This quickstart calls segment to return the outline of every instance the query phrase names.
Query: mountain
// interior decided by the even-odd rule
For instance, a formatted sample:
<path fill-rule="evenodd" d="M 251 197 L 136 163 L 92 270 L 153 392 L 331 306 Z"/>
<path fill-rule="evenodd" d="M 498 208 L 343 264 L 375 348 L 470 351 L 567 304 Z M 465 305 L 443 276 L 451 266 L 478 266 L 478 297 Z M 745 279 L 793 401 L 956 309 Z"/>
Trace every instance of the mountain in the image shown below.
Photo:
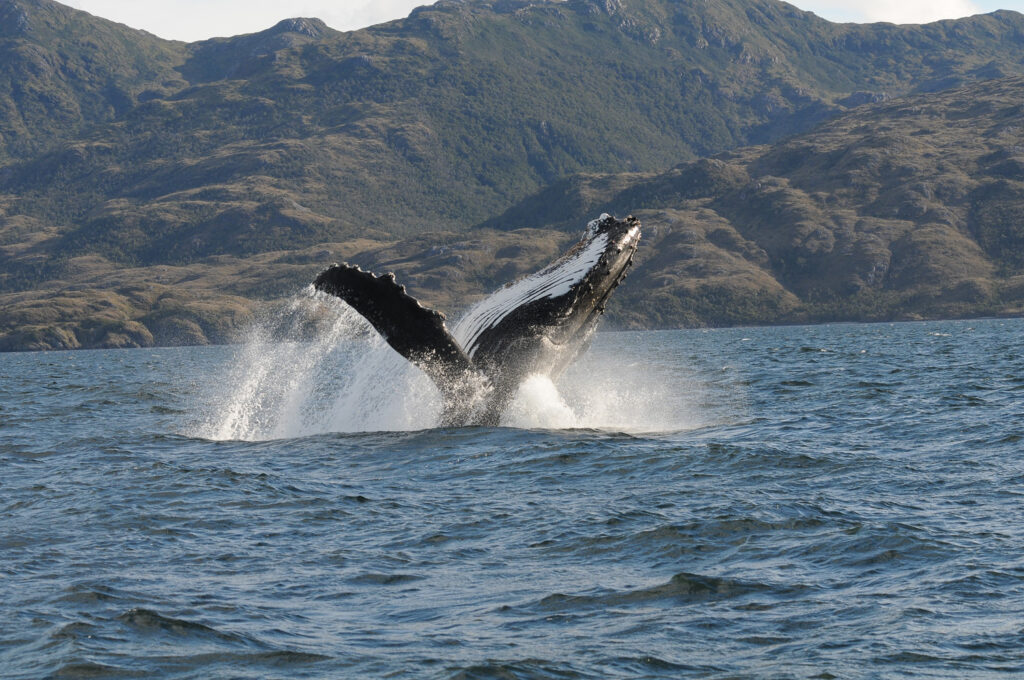
<path fill-rule="evenodd" d="M 126 113 L 141 100 L 167 96 L 188 85 L 173 67 L 182 61 L 186 52 L 184 44 L 165 41 L 149 34 L 101 19 L 47 0 L 0 0 L 0 162 L 30 158 L 62 141 L 72 138 L 89 126 L 113 121 Z"/>
<path fill-rule="evenodd" d="M 575 230 L 584 214 L 633 211 L 646 225 L 645 245 L 628 286 L 624 286 L 611 314 L 622 324 L 665 327 L 834 320 L 868 320 L 1020 313 L 1024 308 L 1024 148 L 1020 140 L 1024 117 L 1024 78 L 1002 78 L 944 92 L 916 95 L 858 109 L 817 128 L 774 145 L 745 148 L 678 165 L 667 172 L 576 176 L 562 180 L 483 225 L 490 228 L 511 229 L 526 224 L 562 230 Z"/>
<path fill-rule="evenodd" d="M 778 0 L 498 0 L 446 1 L 417 9 L 406 19 L 350 33 L 335 32 L 316 19 L 291 19 L 260 33 L 188 44 L 167 41 L 43 0 L 0 0 L 0 51 L 13 57 L 0 61 L 0 303 L 6 313 L 0 348 L 127 345 L 224 339 L 265 299 L 293 290 L 331 256 L 375 261 L 380 253 L 433 239 L 437 248 L 481 238 L 534 252 L 506 231 L 474 229 L 552 184 L 552 197 L 576 173 L 606 173 L 609 183 L 626 181 L 617 173 L 662 174 L 665 168 L 752 145 L 767 145 L 840 116 L 903 97 L 1024 75 L 1024 16 L 1003 12 L 922 26 L 832 24 Z M 456 306 L 497 280 L 491 270 L 463 277 L 451 295 L 426 286 L 423 294 Z M 651 312 L 621 320 L 633 324 L 720 322 L 713 314 Z M 564 234 L 533 232 L 539 254 L 566 242 Z M 532 263 L 526 255 L 512 259 L 506 274 Z M 779 319 L 800 305 L 787 297 Z"/>

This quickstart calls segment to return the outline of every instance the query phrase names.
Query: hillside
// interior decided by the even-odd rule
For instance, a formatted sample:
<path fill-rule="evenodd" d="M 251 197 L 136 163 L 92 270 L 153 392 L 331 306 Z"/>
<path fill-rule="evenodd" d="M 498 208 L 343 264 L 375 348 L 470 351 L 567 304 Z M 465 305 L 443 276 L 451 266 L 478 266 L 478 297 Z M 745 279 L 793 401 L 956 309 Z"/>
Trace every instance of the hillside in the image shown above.
<path fill-rule="evenodd" d="M 930 93 L 1024 74 L 1024 17 L 1011 11 L 921 26 L 832 24 L 777 0 L 441 1 L 402 20 L 351 33 L 337 33 L 315 19 L 292 19 L 260 33 L 188 44 L 170 42 L 43 0 L 0 0 L 0 51 L 17 57 L 0 61 L 0 234 L 0 348 L 106 346 L 223 340 L 265 300 L 295 291 L 319 265 L 345 257 L 378 264 L 419 255 L 423 295 L 451 309 L 552 253 L 569 238 L 562 233 L 530 232 L 530 238 L 473 225 L 507 226 L 514 215 L 537 215 L 514 226 L 535 227 L 589 218 L 565 203 L 556 218 L 539 216 L 533 194 L 554 198 L 575 182 L 600 201 L 615 202 L 601 192 L 662 177 L 664 168 L 752 144 L 767 145 L 841 115 L 874 115 L 906 94 Z M 757 266 L 783 289 L 776 312 L 714 315 L 709 306 L 690 308 L 683 276 L 660 292 L 676 299 L 618 319 L 637 326 L 826 317 L 842 312 L 825 299 L 839 284 L 812 284 L 813 273 L 779 250 L 764 251 L 787 264 Z M 745 150 L 720 159 L 733 172 L 789 178 L 748 164 L 761 150 Z M 729 212 L 735 194 L 718 195 L 705 209 L 730 224 L 757 219 Z M 510 256 L 496 270 L 488 260 L 492 241 Z M 663 266 L 685 269 L 685 258 Z M 641 202 L 618 213 L 655 205 Z"/>
<path fill-rule="evenodd" d="M 170 95 L 188 85 L 174 67 L 183 61 L 186 51 L 185 44 L 172 42 L 45 0 L 0 0 L 0 162 L 30 158 L 62 141 L 72 138 L 89 126 L 113 121 L 124 115 L 140 101 Z"/>
<path fill-rule="evenodd" d="M 1024 155 L 1019 136 L 1024 114 L 1024 78 L 1007 78 L 936 94 L 919 95 L 859 109 L 808 133 L 771 146 L 748 147 L 685 163 L 660 173 L 588 174 L 566 178 L 470 231 L 428 233 L 399 240 L 377 241 L 364 239 L 246 257 L 218 256 L 189 265 L 118 268 L 98 256 L 74 258 L 72 280 L 46 290 L 3 295 L 0 302 L 10 312 L 0 336 L 7 347 L 122 346 L 226 340 L 254 314 L 253 296 L 269 298 L 295 292 L 328 261 L 349 260 L 378 271 L 391 270 L 426 302 L 448 312 L 548 261 L 575 238 L 583 222 L 600 212 L 637 213 L 646 229 L 633 273 L 609 305 L 609 319 L 619 327 L 669 327 L 839 320 L 879 320 L 1022 313 L 1024 308 Z"/>
<path fill-rule="evenodd" d="M 772 146 L 751 147 L 676 166 L 667 172 L 574 176 L 556 184 L 484 225 L 505 230 L 528 224 L 566 230 L 575 230 L 583 214 L 632 211 L 642 219 L 647 229 L 635 272 L 610 312 L 620 324 L 663 327 L 833 320 L 876 320 L 1020 313 L 1024 308 L 1024 149 L 1021 132 L 1024 121 L 1024 79 L 1011 77 L 940 93 L 918 95 L 859 109 L 812 131 Z"/>

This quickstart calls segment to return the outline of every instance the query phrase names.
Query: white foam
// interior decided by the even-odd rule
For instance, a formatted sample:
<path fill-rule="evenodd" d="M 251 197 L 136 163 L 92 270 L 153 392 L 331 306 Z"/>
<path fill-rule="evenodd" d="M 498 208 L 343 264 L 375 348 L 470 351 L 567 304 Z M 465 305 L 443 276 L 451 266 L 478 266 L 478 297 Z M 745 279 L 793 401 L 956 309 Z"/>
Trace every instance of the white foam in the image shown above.
<path fill-rule="evenodd" d="M 425 429 L 437 424 L 441 408 L 441 397 L 430 379 L 391 349 L 360 314 L 336 298 L 312 294 L 295 298 L 279 318 L 265 320 L 251 330 L 249 342 L 239 347 L 233 362 L 211 383 L 208 411 L 192 435 L 214 440 L 244 440 L 255 441 L 305 436 L 319 433 Z M 311 340 L 301 337 L 311 320 L 327 318 L 326 328 Z"/>
<path fill-rule="evenodd" d="M 580 427 L 579 417 L 563 399 L 556 386 L 547 375 L 534 374 L 527 377 L 520 386 L 516 395 L 502 416 L 501 423 L 506 426 L 535 429 L 567 429 Z"/>
<path fill-rule="evenodd" d="M 704 410 L 699 403 L 703 388 L 697 381 L 682 378 L 677 372 L 662 372 L 645 363 L 628 361 L 620 355 L 610 361 L 604 351 L 583 356 L 556 384 L 546 375 L 531 375 L 523 382 L 500 422 L 504 426 L 534 429 L 592 429 L 636 433 L 672 432 L 693 429 L 707 424 Z"/>

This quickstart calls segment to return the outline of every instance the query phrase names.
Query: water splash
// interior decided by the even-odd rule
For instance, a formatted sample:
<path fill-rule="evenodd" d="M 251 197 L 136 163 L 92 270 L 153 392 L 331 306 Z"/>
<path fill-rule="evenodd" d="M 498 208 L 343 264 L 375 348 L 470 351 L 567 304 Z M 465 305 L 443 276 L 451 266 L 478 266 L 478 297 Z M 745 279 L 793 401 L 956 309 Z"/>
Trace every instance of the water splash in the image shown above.
<path fill-rule="evenodd" d="M 547 375 L 535 374 L 527 377 L 519 388 L 502 419 L 502 425 L 525 428 L 566 429 L 579 427 L 579 417 L 565 401 L 553 381 Z"/>
<path fill-rule="evenodd" d="M 314 292 L 311 288 L 253 327 L 248 342 L 240 346 L 224 375 L 217 376 L 210 390 L 208 413 L 193 435 L 207 439 L 261 441 L 336 432 L 404 431 L 436 427 L 443 407 L 441 395 L 428 377 L 391 349 L 362 316 L 339 299 Z M 600 341 L 556 383 L 544 375 L 532 375 L 523 383 L 500 424 L 511 427 L 557 429 L 588 428 L 635 432 L 679 431 L 702 424 L 694 415 L 694 390 L 675 376 L 656 372 L 645 361 L 623 361 L 621 349 L 600 349 Z"/>
<path fill-rule="evenodd" d="M 531 375 L 523 383 L 502 419 L 502 425 L 525 428 L 574 429 L 587 428 L 637 433 L 676 432 L 706 425 L 706 415 L 699 405 L 703 389 L 698 381 L 676 374 L 661 372 L 641 362 L 625 361 L 617 350 L 596 346 L 578 360 L 556 383 L 544 375 Z"/>
<path fill-rule="evenodd" d="M 408 430 L 430 428 L 437 420 L 441 405 L 440 395 L 428 378 L 393 351 L 365 320 L 348 305 L 310 289 L 290 301 L 284 308 L 254 325 L 247 343 L 240 346 L 225 376 L 219 376 L 211 392 L 209 412 L 195 435 L 214 440 L 270 440 L 333 432 Z"/>

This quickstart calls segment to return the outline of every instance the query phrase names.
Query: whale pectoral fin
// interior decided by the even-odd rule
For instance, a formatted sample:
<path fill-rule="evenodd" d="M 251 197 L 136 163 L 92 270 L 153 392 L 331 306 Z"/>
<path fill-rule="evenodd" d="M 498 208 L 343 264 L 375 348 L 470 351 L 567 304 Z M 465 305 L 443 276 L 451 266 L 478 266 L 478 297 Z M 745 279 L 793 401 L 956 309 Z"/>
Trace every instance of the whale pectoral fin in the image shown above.
<path fill-rule="evenodd" d="M 407 294 L 404 287 L 397 284 L 392 273 L 376 276 L 355 266 L 343 264 L 332 266 L 318 275 L 313 284 L 316 289 L 340 298 L 368 320 L 393 349 L 423 370 L 446 396 L 459 389 L 460 377 L 474 370 L 472 362 L 446 328 L 443 314 L 424 307 L 414 298 Z"/>

